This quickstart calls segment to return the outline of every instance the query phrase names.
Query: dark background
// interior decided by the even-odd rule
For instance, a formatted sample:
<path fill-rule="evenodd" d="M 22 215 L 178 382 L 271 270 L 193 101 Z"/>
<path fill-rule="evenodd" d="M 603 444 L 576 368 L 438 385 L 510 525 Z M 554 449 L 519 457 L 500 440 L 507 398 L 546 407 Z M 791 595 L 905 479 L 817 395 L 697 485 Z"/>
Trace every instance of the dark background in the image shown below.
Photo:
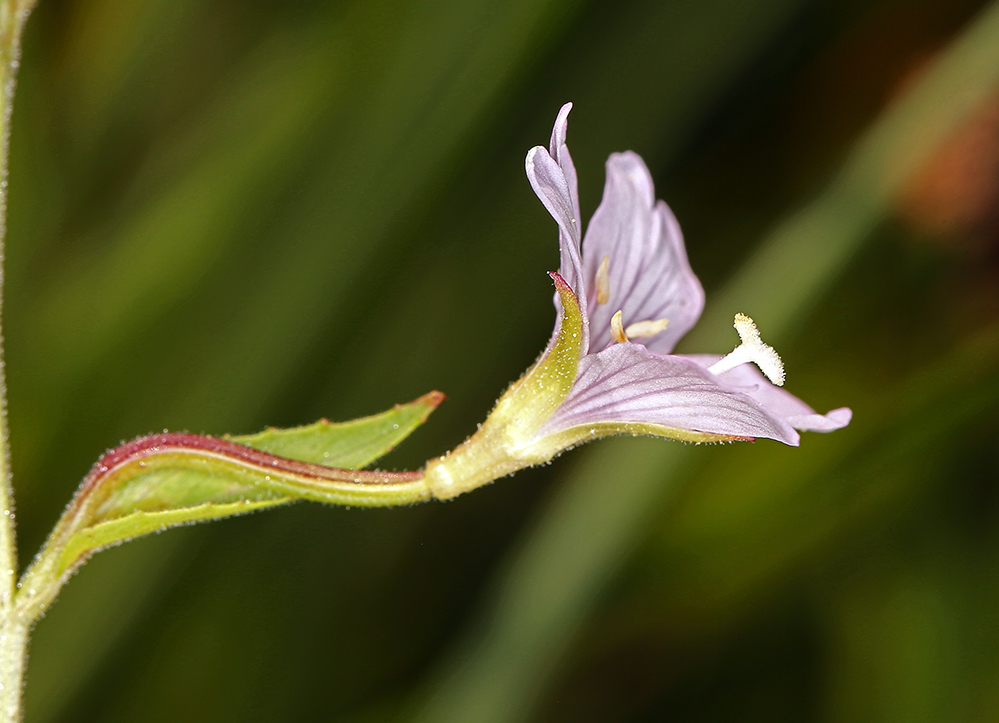
<path fill-rule="evenodd" d="M 547 271 L 557 267 L 556 229 L 523 175 L 524 154 L 547 139 L 559 105 L 574 100 L 569 132 L 585 218 L 598 204 L 607 153 L 630 148 L 642 154 L 684 229 L 691 263 L 717 306 L 683 351 L 725 351 L 737 341 L 726 320 L 739 310 L 753 316 L 786 361 L 789 389 L 821 410 L 850 405 L 855 423 L 834 435 L 805 435 L 798 450 L 769 441 L 711 448 L 639 439 L 607 440 L 450 502 L 387 510 L 347 510 L 306 504 L 153 536 L 101 554 L 85 567 L 36 629 L 28 672 L 26 721 L 984 721 L 999 718 L 999 99 L 991 92 L 888 202 L 858 221 L 843 203 L 823 227 L 842 262 L 823 265 L 806 254 L 785 278 L 816 278 L 803 292 L 751 269 L 757 251 L 798 208 L 826 208 L 830 186 L 866 132 L 985 7 L 974 0 L 668 0 L 590 1 L 42 0 L 28 23 L 13 122 L 5 325 L 11 435 L 22 562 L 29 560 L 94 459 L 121 440 L 165 428 L 217 434 L 370 414 L 438 388 L 450 398 L 382 467 L 415 468 L 460 442 L 544 346 L 554 317 Z"/>

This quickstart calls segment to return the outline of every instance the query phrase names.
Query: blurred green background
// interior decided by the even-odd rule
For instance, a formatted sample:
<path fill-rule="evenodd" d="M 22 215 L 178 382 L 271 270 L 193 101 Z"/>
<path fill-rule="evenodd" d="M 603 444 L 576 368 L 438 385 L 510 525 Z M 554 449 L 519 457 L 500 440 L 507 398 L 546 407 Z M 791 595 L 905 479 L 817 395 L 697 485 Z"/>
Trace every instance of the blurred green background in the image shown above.
<path fill-rule="evenodd" d="M 821 410 L 850 405 L 856 421 L 835 435 L 805 435 L 798 450 L 770 442 L 706 448 L 632 438 L 601 442 L 451 502 L 388 510 L 344 510 L 307 504 L 149 537 L 95 557 L 35 629 L 26 688 L 27 721 L 982 721 L 999 719 L 999 66 L 999 26 L 978 0 L 508 0 L 297 0 L 41 0 L 28 24 L 13 123 L 5 326 L 12 448 L 22 562 L 29 560 L 95 458 L 118 441 L 165 428 L 215 434 L 362 416 L 440 388 L 450 399 L 381 466 L 411 469 L 460 442 L 546 343 L 554 315 L 547 271 L 557 267 L 556 229 L 523 176 L 525 151 L 546 140 L 560 104 L 575 101 L 568 138 L 578 168 L 584 218 L 599 202 L 607 153 L 630 148 L 642 154 L 684 229 L 692 264 L 708 291 L 709 311 L 682 351 L 725 351 L 733 346 L 732 313 L 750 313 L 787 363 L 788 388 Z M 940 78 L 928 70 L 941 57 L 951 64 Z"/>

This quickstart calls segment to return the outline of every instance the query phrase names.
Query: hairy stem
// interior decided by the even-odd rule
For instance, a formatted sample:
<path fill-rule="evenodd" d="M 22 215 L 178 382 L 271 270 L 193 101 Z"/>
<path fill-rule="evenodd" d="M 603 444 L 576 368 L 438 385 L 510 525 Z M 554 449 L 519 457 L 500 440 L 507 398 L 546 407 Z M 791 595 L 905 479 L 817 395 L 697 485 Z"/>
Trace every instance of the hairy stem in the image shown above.
<path fill-rule="evenodd" d="M 2 348 L 2 334 L 0 334 L 0 720 L 5 723 L 21 720 L 21 692 L 28 634 L 28 625 L 18 617 L 14 605 L 16 570 L 16 541 L 13 520 L 13 494 L 11 483 L 6 416 L 6 400 Z M 7 204 L 9 135 L 16 76 L 19 63 L 22 29 L 35 0 L 1 0 L 0 5 L 0 126 L 0 306 L 2 306 L 3 256 L 3 243 L 6 231 L 6 208 Z"/>
<path fill-rule="evenodd" d="M 0 722 L 13 723 L 21 720 L 21 693 L 30 624 L 18 618 L 11 607 L 11 612 L 0 623 L 0 658 L 4 662 L 0 681 Z"/>

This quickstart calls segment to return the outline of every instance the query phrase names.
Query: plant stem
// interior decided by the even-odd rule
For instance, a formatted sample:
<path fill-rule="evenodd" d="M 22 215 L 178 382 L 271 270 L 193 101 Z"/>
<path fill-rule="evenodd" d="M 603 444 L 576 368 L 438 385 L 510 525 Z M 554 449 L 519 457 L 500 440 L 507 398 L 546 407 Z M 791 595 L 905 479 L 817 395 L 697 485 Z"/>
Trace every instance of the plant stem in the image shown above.
<path fill-rule="evenodd" d="M 11 481 L 6 414 L 6 399 L 2 347 L 2 333 L 0 333 L 0 722 L 7 723 L 21 720 L 21 693 L 28 635 L 29 623 L 19 618 L 14 605 L 15 582 L 17 577 L 16 542 L 13 518 L 14 502 Z M 0 308 L 2 308 L 3 246 L 6 230 L 6 216 L 8 181 L 9 135 L 16 76 L 19 63 L 22 29 L 35 0 L 1 0 L 0 7 L 0 226 Z"/>
<path fill-rule="evenodd" d="M 10 612 L 0 624 L 0 660 L 2 660 L 2 671 L 0 675 L 0 720 L 4 723 L 15 723 L 21 720 L 21 697 L 30 623 L 18 618 L 12 606 Z"/>

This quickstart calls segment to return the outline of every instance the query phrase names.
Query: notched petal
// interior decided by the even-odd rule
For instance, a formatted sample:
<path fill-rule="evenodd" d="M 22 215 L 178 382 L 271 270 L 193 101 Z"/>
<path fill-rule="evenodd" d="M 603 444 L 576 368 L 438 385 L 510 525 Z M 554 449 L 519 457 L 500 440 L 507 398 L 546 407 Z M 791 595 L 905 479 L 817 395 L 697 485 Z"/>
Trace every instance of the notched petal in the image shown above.
<path fill-rule="evenodd" d="M 580 219 L 580 211 L 578 197 L 577 178 L 576 171 L 566 144 L 567 121 L 569 113 L 573 106 L 571 102 L 563 105 L 559 112 L 554 125 L 549 147 L 549 153 L 563 171 L 569 193 L 571 204 L 575 218 Z"/>
<path fill-rule="evenodd" d="M 525 162 L 525 169 L 533 189 L 546 208 L 556 221 L 559 227 L 560 255 L 560 273 L 573 289 L 579 289 L 581 281 L 580 235 L 578 214 L 568 182 L 562 168 L 543 147 L 537 146 L 528 152 Z"/>

